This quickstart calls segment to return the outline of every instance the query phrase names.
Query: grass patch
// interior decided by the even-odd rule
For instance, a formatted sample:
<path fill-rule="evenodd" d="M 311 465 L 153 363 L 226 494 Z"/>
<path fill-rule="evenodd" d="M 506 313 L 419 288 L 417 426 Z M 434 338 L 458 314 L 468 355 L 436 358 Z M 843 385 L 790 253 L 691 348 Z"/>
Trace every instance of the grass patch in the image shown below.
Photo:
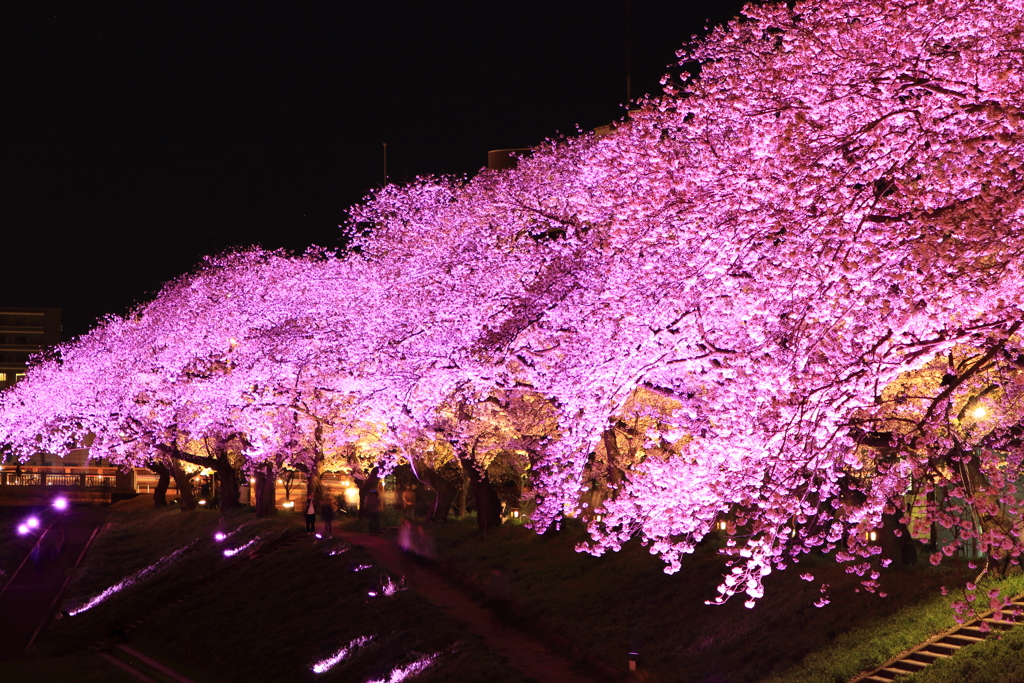
<path fill-rule="evenodd" d="M 845 681 L 862 670 L 878 665 L 953 621 L 948 600 L 939 595 L 940 586 L 963 583 L 954 570 L 926 565 L 884 573 L 880 583 L 888 598 L 856 591 L 860 581 L 828 558 L 808 556 L 801 564 L 767 577 L 765 597 L 750 611 L 739 598 L 719 607 L 703 605 L 714 596 L 725 566 L 713 540 L 685 560 L 681 572 L 670 576 L 663 573 L 663 564 L 635 540 L 620 551 L 597 558 L 575 551 L 575 544 L 587 538 L 582 526 L 571 524 L 558 535 L 543 538 L 519 526 L 506 525 L 483 537 L 473 524 L 454 522 L 434 528 L 440 556 L 480 586 L 485 585 L 487 572 L 497 564 L 513 576 L 515 604 L 523 617 L 573 641 L 588 655 L 624 672 L 629 651 L 640 651 L 642 665 L 656 681 L 677 680 L 755 682 L 776 674 L 775 681 Z M 825 583 L 831 603 L 820 609 L 814 606 Z M 816 576 L 812 583 L 799 578 L 808 570 Z"/>
<path fill-rule="evenodd" d="M 953 598 L 934 594 L 885 618 L 873 619 L 839 636 L 834 643 L 811 654 L 798 665 L 779 676 L 772 676 L 764 683 L 790 683 L 845 682 L 864 671 L 875 668 L 933 636 L 955 627 L 954 613 L 950 605 Z M 1024 576 L 1016 575 L 1005 580 L 993 583 L 991 587 L 997 587 L 1014 596 L 1024 590 Z M 956 655 L 955 659 L 974 651 L 975 645 Z M 1023 659 L 1016 666 L 1024 665 Z M 951 681 L 961 680 L 954 677 Z M 1003 671 L 1012 671 L 1015 667 Z"/>
<path fill-rule="evenodd" d="M 73 582 L 68 605 L 75 605 L 182 548 L 189 548 L 164 569 L 149 574 L 81 614 L 54 622 L 33 650 L 37 658 L 59 658 L 109 635 L 113 630 L 149 613 L 142 625 L 129 631 L 129 643 L 198 682 L 267 680 L 304 682 L 388 680 L 392 670 L 436 653 L 437 661 L 415 677 L 415 681 L 493 681 L 497 683 L 520 683 L 523 679 L 475 638 L 413 591 L 402 590 L 389 597 L 369 597 L 389 577 L 381 568 L 354 569 L 374 562 L 365 552 L 335 540 L 316 542 L 309 536 L 248 563 L 243 555 L 225 559 L 224 547 L 238 547 L 258 536 L 269 542 L 301 529 L 301 518 L 288 514 L 257 521 L 251 511 L 236 511 L 222 518 L 214 512 L 147 511 L 116 514 L 98 538 Z M 370 636 L 373 640 L 319 676 L 309 670 L 315 662 L 328 658 L 357 638 Z M 218 528 L 236 533 L 222 544 L 211 540 Z"/>
<path fill-rule="evenodd" d="M 138 679 L 102 658 L 97 654 L 79 654 L 42 660 L 38 659 L 0 662 L 0 680 L 9 681 L 73 681 L 77 683 L 139 683 Z"/>
<path fill-rule="evenodd" d="M 1018 626 L 999 637 L 991 637 L 983 643 L 976 644 L 962 650 L 952 657 L 938 662 L 921 672 L 901 680 L 906 683 L 1024 683 L 1024 627 Z"/>

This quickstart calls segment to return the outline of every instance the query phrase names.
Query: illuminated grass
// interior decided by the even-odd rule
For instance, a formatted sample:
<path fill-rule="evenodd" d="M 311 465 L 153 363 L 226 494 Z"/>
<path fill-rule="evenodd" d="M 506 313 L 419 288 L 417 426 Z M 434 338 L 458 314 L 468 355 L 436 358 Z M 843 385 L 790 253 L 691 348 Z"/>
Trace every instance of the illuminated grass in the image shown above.
<path fill-rule="evenodd" d="M 86 601 L 75 607 L 70 606 L 65 609 L 71 616 L 75 616 L 95 606 L 125 588 L 161 572 L 172 564 L 184 553 L 194 546 L 198 541 L 194 541 L 162 558 L 151 565 L 134 573 Z"/>
<path fill-rule="evenodd" d="M 328 658 L 317 662 L 311 667 L 311 671 L 318 674 L 323 673 L 332 668 L 337 664 L 346 659 L 350 655 L 353 650 L 364 646 L 373 640 L 373 636 L 365 636 L 354 639 L 346 646 L 340 649 Z"/>

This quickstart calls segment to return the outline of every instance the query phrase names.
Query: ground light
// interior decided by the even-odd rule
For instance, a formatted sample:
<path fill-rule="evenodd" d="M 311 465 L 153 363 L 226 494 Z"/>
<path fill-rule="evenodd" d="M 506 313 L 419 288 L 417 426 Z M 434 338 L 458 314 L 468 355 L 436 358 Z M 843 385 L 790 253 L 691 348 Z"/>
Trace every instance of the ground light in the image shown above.
<path fill-rule="evenodd" d="M 317 662 L 312 666 L 311 671 L 318 674 L 323 673 L 347 658 L 353 650 L 364 646 L 373 640 L 374 636 L 366 636 L 357 638 L 344 647 L 340 649 L 330 657 Z"/>
<path fill-rule="evenodd" d="M 227 536 L 224 532 L 217 532 L 214 536 L 215 540 L 219 542 L 224 540 L 228 537 Z"/>
<path fill-rule="evenodd" d="M 256 537 L 243 545 L 237 548 L 231 549 L 225 549 L 222 554 L 226 557 L 231 557 L 256 544 L 260 539 L 260 537 Z"/>
<path fill-rule="evenodd" d="M 30 529 L 34 529 L 40 527 L 40 522 L 38 518 L 34 516 L 27 519 L 25 523 Z"/>
<path fill-rule="evenodd" d="M 410 676 L 414 675 L 422 671 L 431 665 L 437 657 L 437 654 L 426 656 L 404 667 L 397 667 L 392 670 L 387 678 L 368 681 L 368 683 L 399 683 L 405 680 Z"/>
<path fill-rule="evenodd" d="M 62 511 L 67 509 L 68 505 L 68 500 L 63 497 L 57 497 L 52 503 L 54 508 Z"/>

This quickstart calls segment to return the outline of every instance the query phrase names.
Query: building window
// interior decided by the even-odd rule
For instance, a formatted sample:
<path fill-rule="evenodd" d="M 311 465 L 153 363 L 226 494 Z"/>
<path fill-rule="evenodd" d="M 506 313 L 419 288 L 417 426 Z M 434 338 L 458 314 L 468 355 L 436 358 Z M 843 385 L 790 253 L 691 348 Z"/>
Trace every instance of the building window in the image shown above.
<path fill-rule="evenodd" d="M 6 382 L 7 380 L 7 374 L 4 372 L 0 372 L 0 382 Z"/>

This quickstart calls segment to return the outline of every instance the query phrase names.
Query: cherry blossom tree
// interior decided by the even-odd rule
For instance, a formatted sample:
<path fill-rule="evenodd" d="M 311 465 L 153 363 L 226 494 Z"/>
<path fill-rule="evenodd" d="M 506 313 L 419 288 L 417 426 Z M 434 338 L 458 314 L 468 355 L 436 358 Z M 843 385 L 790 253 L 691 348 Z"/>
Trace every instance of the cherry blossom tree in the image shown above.
<path fill-rule="evenodd" d="M 716 603 L 745 592 L 751 607 L 763 591 L 762 578 L 816 548 L 833 553 L 876 590 L 879 544 L 867 540 L 872 529 L 900 533 L 912 515 L 964 530 L 943 553 L 970 539 L 988 556 L 993 573 L 1018 562 L 1021 550 L 1021 325 L 1024 318 L 1024 171 L 1023 3 L 947 0 L 926 3 L 811 0 L 790 5 L 750 5 L 740 18 L 680 52 L 681 63 L 697 75 L 644 102 L 611 135 L 549 140 L 511 171 L 481 173 L 471 180 L 425 178 L 403 187 L 387 186 L 352 211 L 349 253 L 269 254 L 255 250 L 212 259 L 125 319 L 112 319 L 38 366 L 0 399 L 0 439 L 21 456 L 95 433 L 93 449 L 132 465 L 153 453 L 201 464 L 239 459 L 246 471 L 270 481 L 284 467 L 304 469 L 314 481 L 323 468 L 347 468 L 370 480 L 407 462 L 423 477 L 453 457 L 482 480 L 499 456 L 531 475 L 535 529 L 558 525 L 564 514 L 585 514 L 593 541 L 580 549 L 602 554 L 639 535 L 673 572 L 724 515 L 731 521 L 730 566 Z M 533 426 L 521 413 L 526 396 L 545 408 Z"/>

